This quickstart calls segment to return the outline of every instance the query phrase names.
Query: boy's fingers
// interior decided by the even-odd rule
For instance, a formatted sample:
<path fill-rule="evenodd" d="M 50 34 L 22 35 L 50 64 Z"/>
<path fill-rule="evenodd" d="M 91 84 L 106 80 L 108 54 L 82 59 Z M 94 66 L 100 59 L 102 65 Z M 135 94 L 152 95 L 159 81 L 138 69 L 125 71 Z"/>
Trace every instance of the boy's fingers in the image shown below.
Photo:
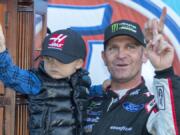
<path fill-rule="evenodd" d="M 0 38 L 1 42 L 4 42 L 4 38 L 2 26 L 0 23 Z"/>
<path fill-rule="evenodd" d="M 0 23 L 0 33 L 2 36 L 2 25 Z"/>
<path fill-rule="evenodd" d="M 5 44 L 5 38 L 3 32 L 2 25 L 0 23 L 0 53 L 4 51 L 6 47 Z"/>

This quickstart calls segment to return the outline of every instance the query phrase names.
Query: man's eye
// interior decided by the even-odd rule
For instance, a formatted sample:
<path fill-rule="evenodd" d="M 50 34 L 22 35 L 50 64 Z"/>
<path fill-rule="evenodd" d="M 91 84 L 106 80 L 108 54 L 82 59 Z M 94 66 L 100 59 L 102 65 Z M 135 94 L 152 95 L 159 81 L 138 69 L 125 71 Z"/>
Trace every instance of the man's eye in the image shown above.
<path fill-rule="evenodd" d="M 118 49 L 117 47 L 110 47 L 106 49 L 106 51 L 107 53 L 113 55 L 111 54 L 116 55 L 117 54 L 119 50 Z"/>
<path fill-rule="evenodd" d="M 129 49 L 136 49 L 137 47 L 137 45 L 133 44 L 128 44 L 127 47 Z"/>
<path fill-rule="evenodd" d="M 112 47 L 108 47 L 110 48 L 107 48 L 107 52 L 108 51 L 112 50 Z"/>
<path fill-rule="evenodd" d="M 109 51 L 114 51 L 118 49 L 115 47 L 110 47 L 106 49 Z"/>

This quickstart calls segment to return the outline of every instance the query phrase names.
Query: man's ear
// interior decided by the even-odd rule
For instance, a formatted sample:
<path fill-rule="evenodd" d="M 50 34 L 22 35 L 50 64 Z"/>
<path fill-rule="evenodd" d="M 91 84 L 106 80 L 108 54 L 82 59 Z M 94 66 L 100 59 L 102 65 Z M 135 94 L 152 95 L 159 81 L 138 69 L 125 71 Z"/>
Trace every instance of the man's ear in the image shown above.
<path fill-rule="evenodd" d="M 76 64 L 75 68 L 78 69 L 82 68 L 83 66 L 84 61 L 82 59 L 78 59 L 77 61 L 76 59 Z"/>
<path fill-rule="evenodd" d="M 105 53 L 105 51 L 102 51 L 101 54 L 101 56 L 103 60 L 105 65 L 107 65 Z"/>

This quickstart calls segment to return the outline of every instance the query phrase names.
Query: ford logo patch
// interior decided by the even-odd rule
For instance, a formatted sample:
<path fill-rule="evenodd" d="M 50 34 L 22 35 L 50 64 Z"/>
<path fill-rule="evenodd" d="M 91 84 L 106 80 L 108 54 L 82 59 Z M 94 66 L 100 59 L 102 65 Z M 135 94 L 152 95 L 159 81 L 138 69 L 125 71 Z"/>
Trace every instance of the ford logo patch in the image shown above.
<path fill-rule="evenodd" d="M 144 108 L 144 104 L 135 104 L 130 102 L 127 102 L 123 103 L 123 108 L 128 111 L 131 112 L 136 112 Z"/>

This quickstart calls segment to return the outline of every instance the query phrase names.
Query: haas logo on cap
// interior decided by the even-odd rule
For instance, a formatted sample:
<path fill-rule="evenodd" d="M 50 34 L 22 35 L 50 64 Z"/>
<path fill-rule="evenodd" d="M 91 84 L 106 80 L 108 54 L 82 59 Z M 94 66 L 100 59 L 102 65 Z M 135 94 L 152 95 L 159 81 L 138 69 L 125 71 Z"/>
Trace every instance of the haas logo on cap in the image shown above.
<path fill-rule="evenodd" d="M 53 34 L 49 40 L 48 48 L 50 48 L 62 50 L 62 48 L 64 45 L 65 40 L 67 37 L 67 35 L 59 34 Z"/>

